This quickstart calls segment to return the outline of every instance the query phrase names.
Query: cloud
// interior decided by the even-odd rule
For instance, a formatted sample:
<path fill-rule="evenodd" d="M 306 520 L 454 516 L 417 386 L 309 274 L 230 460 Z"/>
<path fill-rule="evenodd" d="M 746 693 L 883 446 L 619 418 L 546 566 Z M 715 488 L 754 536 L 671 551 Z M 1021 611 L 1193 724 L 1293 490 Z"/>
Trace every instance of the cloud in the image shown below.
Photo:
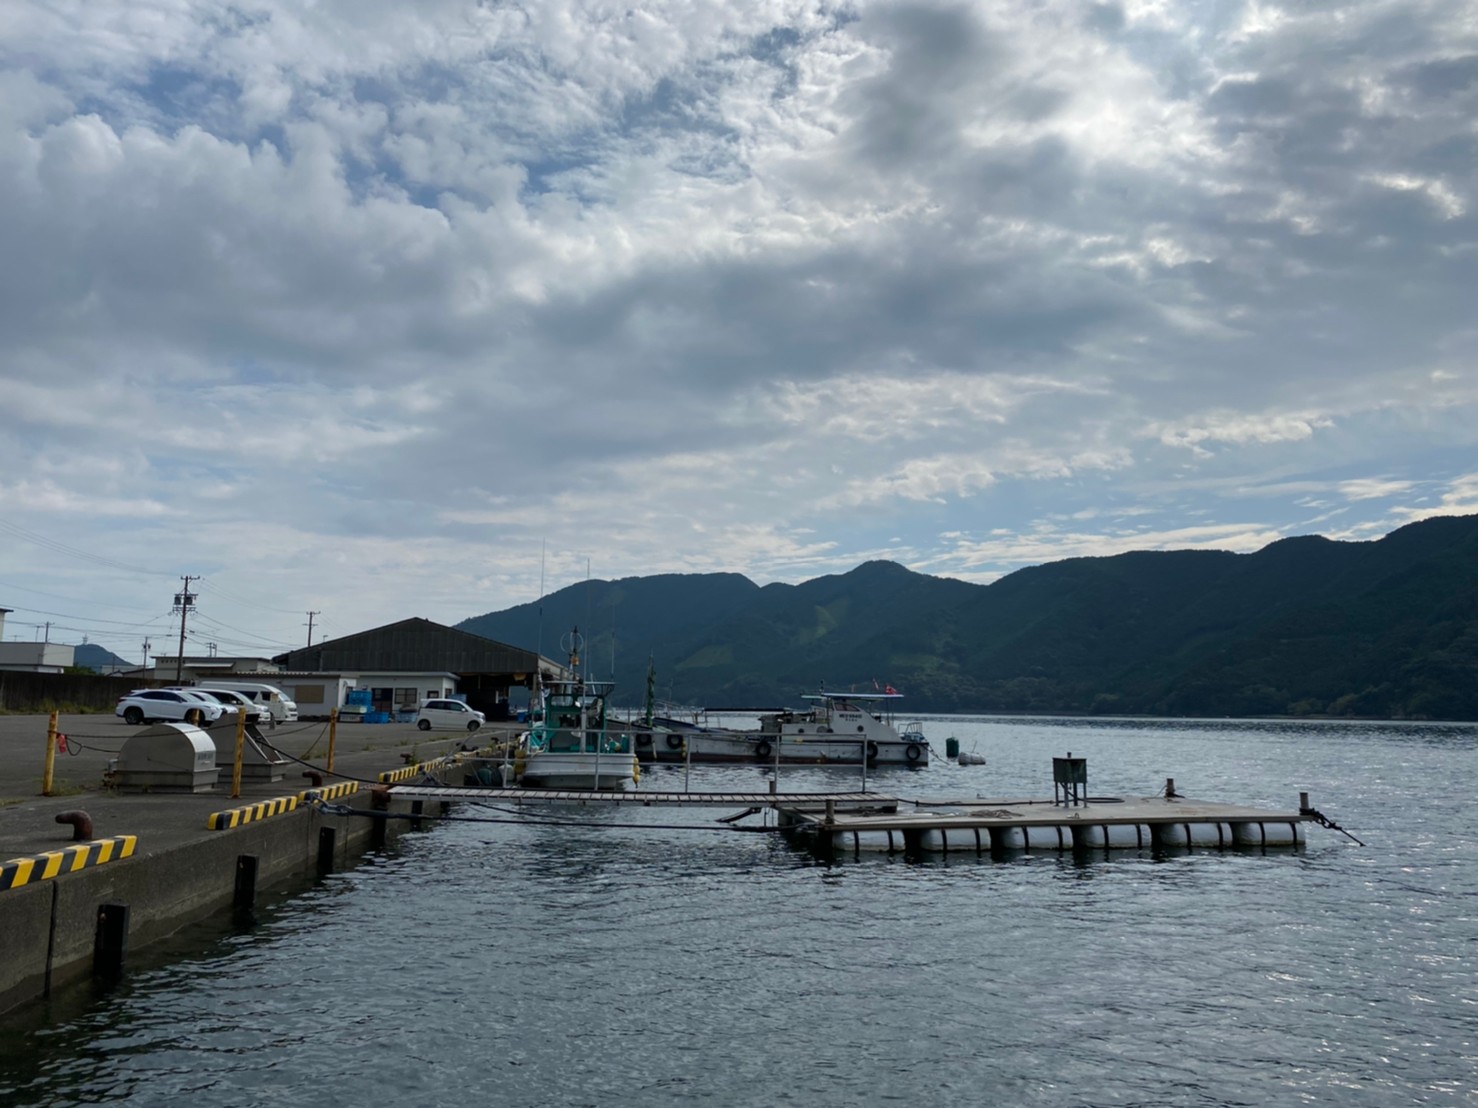
<path fill-rule="evenodd" d="M 15 1 L 0 46 L 0 371 L 4 512 L 32 531 L 129 562 L 217 574 L 230 592 L 324 612 L 341 632 L 406 614 L 452 619 L 529 598 L 551 548 L 564 574 L 734 569 L 771 581 L 836 570 L 883 552 L 931 571 L 989 575 L 1045 557 L 1180 542 L 1239 548 L 1305 527 L 1367 537 L 1427 512 L 1465 510 L 1477 404 L 1476 45 L 1464 4 L 1193 7 L 867 0 L 860 4 L 656 2 L 629 10 L 562 1 L 517 10 L 464 2 L 214 6 Z M 0 581 L 65 594 L 44 557 L 23 545 L 0 553 Z M 82 585 L 79 605 L 113 600 Z"/>

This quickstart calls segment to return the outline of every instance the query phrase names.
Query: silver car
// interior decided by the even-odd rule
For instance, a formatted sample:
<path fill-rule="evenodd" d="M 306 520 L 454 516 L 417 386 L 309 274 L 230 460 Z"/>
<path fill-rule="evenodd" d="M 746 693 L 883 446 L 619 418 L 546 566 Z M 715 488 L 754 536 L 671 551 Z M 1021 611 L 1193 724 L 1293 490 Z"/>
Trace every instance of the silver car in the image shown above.
<path fill-rule="evenodd" d="M 235 691 L 203 687 L 187 690 L 187 691 L 204 693 L 229 706 L 235 707 L 239 711 L 244 711 L 248 722 L 255 724 L 272 724 L 271 713 L 267 704 L 258 704 L 240 693 Z"/>

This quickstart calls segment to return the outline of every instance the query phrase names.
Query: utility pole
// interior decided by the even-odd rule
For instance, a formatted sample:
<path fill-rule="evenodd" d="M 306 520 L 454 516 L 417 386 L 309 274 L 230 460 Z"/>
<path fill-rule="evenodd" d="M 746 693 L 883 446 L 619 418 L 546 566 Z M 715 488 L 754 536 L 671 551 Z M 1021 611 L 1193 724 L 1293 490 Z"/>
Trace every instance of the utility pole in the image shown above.
<path fill-rule="evenodd" d="M 314 618 L 322 612 L 319 611 L 307 611 L 308 618 L 307 625 L 307 646 L 311 647 L 312 643 L 313 628 Z"/>
<path fill-rule="evenodd" d="M 189 611 L 193 608 L 196 596 L 188 591 L 191 580 L 198 580 L 199 576 L 184 575 L 182 579 L 184 583 L 184 590 L 174 596 L 174 611 L 180 615 L 180 625 L 179 648 L 177 659 L 175 679 L 178 685 L 182 679 L 183 653 L 186 631 L 186 622 Z"/>
<path fill-rule="evenodd" d="M 209 642 L 207 645 L 210 657 L 214 658 L 217 654 L 218 644 L 214 642 Z"/>
<path fill-rule="evenodd" d="M 143 660 L 141 668 L 141 675 L 150 668 L 149 664 L 150 652 L 152 645 L 150 640 L 146 638 L 141 645 Z"/>

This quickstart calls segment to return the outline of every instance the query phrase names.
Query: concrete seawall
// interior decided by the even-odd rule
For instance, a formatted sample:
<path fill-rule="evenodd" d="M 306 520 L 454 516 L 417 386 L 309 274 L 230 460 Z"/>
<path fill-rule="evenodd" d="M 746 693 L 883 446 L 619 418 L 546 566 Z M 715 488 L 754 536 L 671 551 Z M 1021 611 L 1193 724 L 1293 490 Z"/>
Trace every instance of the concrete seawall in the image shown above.
<path fill-rule="evenodd" d="M 137 731 L 106 716 L 83 715 L 60 720 L 69 752 L 57 758 L 53 797 L 41 796 L 48 717 L 0 716 L 0 1013 L 92 974 L 100 910 L 105 905 L 127 906 L 127 950 L 135 952 L 195 921 L 233 909 L 239 857 L 254 857 L 258 892 L 314 875 L 326 862 L 334 869 L 349 868 L 370 848 L 377 823 L 392 841 L 408 822 L 329 813 L 307 804 L 221 830 L 206 829 L 212 813 L 296 795 L 311 787 L 310 768 L 293 762 L 280 780 L 244 783 L 239 800 L 229 798 L 229 783 L 209 793 L 120 793 L 103 787 L 104 770 L 123 742 Z M 346 725 L 340 728 L 334 776 L 324 776 L 323 784 L 358 779 L 359 791 L 333 802 L 367 810 L 378 774 L 449 753 L 467 741 L 466 733 L 429 735 L 399 725 Z M 263 733 L 272 744 L 323 771 L 327 725 L 311 724 Z M 71 847 L 76 823 L 60 824 L 56 817 L 83 810 L 92 824 L 87 839 L 105 845 L 56 856 Z M 326 831 L 332 832 L 332 855 L 321 855 Z M 409 813 L 409 802 L 397 802 L 394 812 Z"/>

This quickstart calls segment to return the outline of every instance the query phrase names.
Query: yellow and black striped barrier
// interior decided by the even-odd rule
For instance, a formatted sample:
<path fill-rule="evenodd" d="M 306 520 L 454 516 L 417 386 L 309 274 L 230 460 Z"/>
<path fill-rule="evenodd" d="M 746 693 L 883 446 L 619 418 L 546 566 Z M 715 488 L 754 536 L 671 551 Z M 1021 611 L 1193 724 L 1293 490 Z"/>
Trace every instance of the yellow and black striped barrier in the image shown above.
<path fill-rule="evenodd" d="M 329 801 L 338 799 L 352 794 L 358 791 L 359 782 L 347 781 L 325 786 L 313 787 L 298 794 L 299 801 L 305 804 L 314 800 Z"/>
<path fill-rule="evenodd" d="M 277 798 L 245 806 L 214 813 L 207 818 L 207 829 L 214 830 L 230 829 L 296 809 L 299 803 L 299 797 L 297 795 Z"/>
<path fill-rule="evenodd" d="M 71 845 L 61 850 L 43 853 L 32 857 L 20 858 L 0 863 L 0 891 L 54 878 L 60 875 L 131 856 L 136 849 L 137 835 L 123 835 Z"/>
<path fill-rule="evenodd" d="M 378 782 L 382 784 L 391 784 L 419 776 L 432 770 L 443 767 L 449 763 L 449 758 L 440 758 L 432 761 L 407 766 L 401 769 L 383 772 L 378 777 Z"/>

